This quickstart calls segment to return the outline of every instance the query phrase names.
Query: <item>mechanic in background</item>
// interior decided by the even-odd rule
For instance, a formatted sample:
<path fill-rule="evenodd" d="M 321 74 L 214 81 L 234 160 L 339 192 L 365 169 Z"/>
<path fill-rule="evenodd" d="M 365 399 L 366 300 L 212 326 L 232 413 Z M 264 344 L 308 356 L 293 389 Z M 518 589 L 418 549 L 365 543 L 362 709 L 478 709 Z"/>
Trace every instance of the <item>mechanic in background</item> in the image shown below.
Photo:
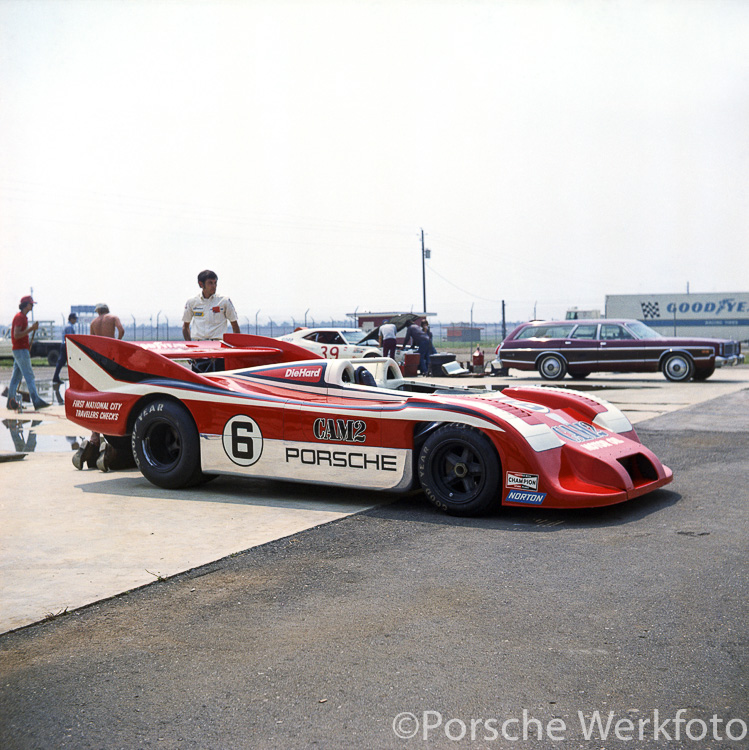
<path fill-rule="evenodd" d="M 379 343 L 383 350 L 383 356 L 386 357 L 395 358 L 396 349 L 397 331 L 396 326 L 392 323 L 388 322 L 381 325 L 379 331 Z"/>
<path fill-rule="evenodd" d="M 418 349 L 420 356 L 419 370 L 422 375 L 428 375 L 428 370 L 429 350 L 431 346 L 431 341 L 428 335 L 424 333 L 421 326 L 415 321 L 407 328 L 406 335 L 403 344 L 403 350 L 407 347 L 410 341 L 413 347 Z"/>
<path fill-rule="evenodd" d="M 53 385 L 58 385 L 62 383 L 60 376 L 62 368 L 67 363 L 67 350 L 65 341 L 67 334 L 75 334 L 75 325 L 77 322 L 77 316 L 75 313 L 71 313 L 68 317 L 68 324 L 64 327 L 61 344 L 55 371 L 53 377 Z"/>
<path fill-rule="evenodd" d="M 95 308 L 98 317 L 93 320 L 90 325 L 90 334 L 93 335 L 115 338 L 115 329 L 118 334 L 116 338 L 120 339 L 124 338 L 125 330 L 119 318 L 115 315 L 111 314 L 107 305 L 103 303 L 98 303 Z"/>

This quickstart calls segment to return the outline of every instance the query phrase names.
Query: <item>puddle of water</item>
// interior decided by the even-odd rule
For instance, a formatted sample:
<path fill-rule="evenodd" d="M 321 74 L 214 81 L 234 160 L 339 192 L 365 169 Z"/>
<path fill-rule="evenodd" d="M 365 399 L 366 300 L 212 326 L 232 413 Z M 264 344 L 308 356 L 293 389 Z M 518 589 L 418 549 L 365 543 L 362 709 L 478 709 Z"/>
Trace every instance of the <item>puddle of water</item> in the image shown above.
<path fill-rule="evenodd" d="M 20 419 L 5 419 L 0 422 L 2 426 L 0 430 L 0 451 L 13 452 L 64 452 L 77 450 L 82 439 L 80 436 L 66 436 L 37 434 L 34 429 L 42 424 L 44 420 L 19 418 Z"/>
<path fill-rule="evenodd" d="M 0 451 L 9 452 L 61 452 L 76 451 L 83 437 L 79 436 L 68 436 L 37 434 L 34 429 L 43 423 L 43 412 L 31 414 L 21 411 L 16 418 L 7 419 L 0 421 Z M 61 386 L 52 384 L 51 380 L 36 380 L 38 393 L 44 400 L 52 404 L 64 404 L 65 383 Z M 24 405 L 30 412 L 32 408 L 30 403 L 25 401 Z"/>

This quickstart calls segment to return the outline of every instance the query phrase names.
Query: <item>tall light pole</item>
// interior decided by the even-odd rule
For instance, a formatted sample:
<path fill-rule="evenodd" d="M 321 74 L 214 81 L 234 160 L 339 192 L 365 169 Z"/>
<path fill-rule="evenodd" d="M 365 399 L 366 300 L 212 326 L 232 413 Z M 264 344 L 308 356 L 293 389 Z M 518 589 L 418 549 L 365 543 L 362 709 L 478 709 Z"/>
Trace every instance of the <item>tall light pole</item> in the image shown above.
<path fill-rule="evenodd" d="M 422 260 L 422 273 L 423 295 L 423 310 L 425 314 L 427 311 L 426 292 L 425 273 L 425 259 L 430 257 L 430 251 L 425 248 L 424 237 L 424 231 L 422 227 L 421 232 L 421 238 Z"/>

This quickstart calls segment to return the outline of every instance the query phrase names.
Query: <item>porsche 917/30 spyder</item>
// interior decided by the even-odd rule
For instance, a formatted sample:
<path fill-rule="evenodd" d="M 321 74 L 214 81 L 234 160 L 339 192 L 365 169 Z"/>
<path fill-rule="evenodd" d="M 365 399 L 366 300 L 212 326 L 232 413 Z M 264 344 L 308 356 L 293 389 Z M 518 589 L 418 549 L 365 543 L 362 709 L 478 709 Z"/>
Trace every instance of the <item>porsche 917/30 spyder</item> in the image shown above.
<path fill-rule="evenodd" d="M 432 503 L 449 514 L 466 515 L 484 514 L 501 505 L 575 508 L 611 505 L 645 494 L 670 482 L 673 474 L 640 440 L 624 413 L 598 398 L 553 387 L 509 387 L 501 391 L 454 387 L 405 380 L 393 359 L 330 360 L 311 356 L 309 351 L 287 342 L 243 334 L 226 334 L 222 342 L 129 342 L 87 335 L 71 335 L 66 338 L 70 379 L 65 398 L 67 418 L 81 427 L 100 432 L 117 448 L 128 447 L 145 478 L 163 488 L 195 486 L 218 475 L 237 475 L 401 492 L 420 487 Z M 206 374 L 194 373 L 184 362 L 194 358 L 221 358 L 227 370 Z"/>

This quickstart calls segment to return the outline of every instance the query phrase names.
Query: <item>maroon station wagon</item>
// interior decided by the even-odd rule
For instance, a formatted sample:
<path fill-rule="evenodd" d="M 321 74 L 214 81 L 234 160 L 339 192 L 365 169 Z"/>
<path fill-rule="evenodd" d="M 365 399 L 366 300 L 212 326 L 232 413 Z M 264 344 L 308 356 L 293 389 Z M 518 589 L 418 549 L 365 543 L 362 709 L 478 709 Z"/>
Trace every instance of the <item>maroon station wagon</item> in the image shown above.
<path fill-rule="evenodd" d="M 512 331 L 496 350 L 497 358 L 492 367 L 514 368 L 520 370 L 537 370 L 545 380 L 560 380 L 568 373 L 572 378 L 583 378 L 593 372 L 662 372 L 670 381 L 704 380 L 712 375 L 716 367 L 744 362 L 740 343 L 732 340 L 678 337 L 667 338 L 640 321 L 624 319 L 584 319 L 573 321 L 538 321 L 522 324 Z"/>

